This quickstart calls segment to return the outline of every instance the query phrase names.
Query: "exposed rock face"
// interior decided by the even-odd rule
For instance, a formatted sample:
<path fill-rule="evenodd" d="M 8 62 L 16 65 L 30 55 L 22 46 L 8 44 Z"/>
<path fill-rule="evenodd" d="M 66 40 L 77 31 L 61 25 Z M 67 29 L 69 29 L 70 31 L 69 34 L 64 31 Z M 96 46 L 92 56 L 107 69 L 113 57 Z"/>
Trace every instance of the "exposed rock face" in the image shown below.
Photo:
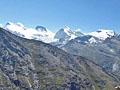
<path fill-rule="evenodd" d="M 41 31 L 44 32 L 42 31 L 47 32 L 47 29 L 45 27 L 41 26 L 36 26 L 36 28 L 35 29 L 39 31 Z"/>
<path fill-rule="evenodd" d="M 114 85 L 116 83 L 118 83 L 116 79 L 116 78 L 110 76 L 101 69 L 98 65 L 87 59 L 79 56 L 69 54 L 58 48 L 42 42 L 41 41 L 29 40 L 16 36 L 7 31 L 6 31 L 1 28 L 0 29 L 0 90 L 101 90 L 106 89 L 111 90 L 115 90 Z"/>

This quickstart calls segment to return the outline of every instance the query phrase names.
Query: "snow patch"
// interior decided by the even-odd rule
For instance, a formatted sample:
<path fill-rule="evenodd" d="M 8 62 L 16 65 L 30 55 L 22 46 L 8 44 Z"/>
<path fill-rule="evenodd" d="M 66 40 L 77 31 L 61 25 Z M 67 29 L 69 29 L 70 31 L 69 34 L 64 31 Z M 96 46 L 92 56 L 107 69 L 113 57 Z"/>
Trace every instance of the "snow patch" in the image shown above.
<path fill-rule="evenodd" d="M 90 44 L 91 43 L 96 43 L 98 41 L 94 40 L 96 39 L 92 37 L 88 40 Z"/>
<path fill-rule="evenodd" d="M 119 70 L 119 64 L 115 63 L 113 65 L 113 70 L 112 71 L 114 72 Z"/>

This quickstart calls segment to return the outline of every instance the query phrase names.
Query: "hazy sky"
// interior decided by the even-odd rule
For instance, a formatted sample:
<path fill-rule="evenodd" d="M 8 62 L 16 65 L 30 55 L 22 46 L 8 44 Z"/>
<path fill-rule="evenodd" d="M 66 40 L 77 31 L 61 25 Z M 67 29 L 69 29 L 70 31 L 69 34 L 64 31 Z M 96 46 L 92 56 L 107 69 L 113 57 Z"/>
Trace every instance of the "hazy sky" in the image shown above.
<path fill-rule="evenodd" d="M 120 32 L 120 0 L 0 0 L 0 23 L 4 24 L 9 21 L 16 22 L 20 22 L 24 24 L 29 27 L 34 27 L 37 25 L 42 25 L 53 31 L 56 31 L 62 27 L 66 25 L 74 29 L 80 28 L 82 31 L 87 32 L 94 31 L 98 29 L 99 28 L 109 29 L 113 29 L 118 32 Z"/>

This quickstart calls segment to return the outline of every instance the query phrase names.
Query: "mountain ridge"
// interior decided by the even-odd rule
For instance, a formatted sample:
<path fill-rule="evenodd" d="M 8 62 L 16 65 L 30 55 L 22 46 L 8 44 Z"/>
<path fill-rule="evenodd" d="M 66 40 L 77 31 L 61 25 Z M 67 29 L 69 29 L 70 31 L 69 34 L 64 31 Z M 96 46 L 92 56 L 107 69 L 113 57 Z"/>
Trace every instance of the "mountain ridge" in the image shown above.
<path fill-rule="evenodd" d="M 0 89 L 13 90 L 13 89 L 18 90 L 45 90 L 50 89 L 55 90 L 59 89 L 60 90 L 80 90 L 78 89 L 85 90 L 91 90 L 98 89 L 103 89 L 103 88 L 111 90 L 115 90 L 114 86 L 115 86 L 113 82 L 114 82 L 118 83 L 110 76 L 102 70 L 99 66 L 83 57 L 70 54 L 60 49 L 49 44 L 44 43 L 40 41 L 35 40 L 31 40 L 19 37 L 1 28 L 0 29 L 0 49 L 1 51 L 0 56 L 1 54 L 0 61 L 0 77 L 1 75 L 0 81 L 1 79 L 0 85 Z M 8 80 L 5 83 L 4 80 Z"/>
<path fill-rule="evenodd" d="M 33 39 L 42 41 L 48 43 L 64 44 L 65 44 L 72 39 L 76 39 L 75 38 L 87 35 L 90 35 L 98 38 L 102 40 L 105 40 L 106 38 L 111 37 L 115 35 L 115 32 L 111 30 L 101 29 L 99 29 L 99 30 L 95 32 L 85 33 L 85 34 L 80 31 L 80 29 L 74 30 L 75 31 L 71 30 L 68 26 L 66 26 L 63 28 L 62 28 L 55 33 L 52 32 L 45 27 L 39 25 L 35 27 L 37 28 L 33 29 L 35 28 L 26 28 L 23 24 L 19 23 L 15 23 L 9 22 L 4 26 L 2 26 L 3 28 L 12 32 L 12 33 L 25 38 L 29 39 Z"/>

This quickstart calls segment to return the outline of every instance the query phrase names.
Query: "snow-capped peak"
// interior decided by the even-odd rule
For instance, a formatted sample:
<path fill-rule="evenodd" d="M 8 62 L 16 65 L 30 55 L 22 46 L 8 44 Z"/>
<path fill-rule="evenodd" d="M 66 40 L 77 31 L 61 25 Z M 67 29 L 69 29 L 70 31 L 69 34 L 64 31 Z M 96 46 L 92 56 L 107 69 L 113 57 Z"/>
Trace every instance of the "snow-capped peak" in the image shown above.
<path fill-rule="evenodd" d="M 60 30 L 62 30 L 68 35 L 70 36 L 72 33 L 73 35 L 73 33 L 70 28 L 71 27 L 66 26 L 62 29 Z"/>
<path fill-rule="evenodd" d="M 25 37 L 25 34 L 24 36 L 26 28 L 21 24 L 20 23 L 16 23 L 8 22 L 8 24 L 7 22 L 5 26 L 2 27 L 5 29 L 11 32 L 12 33 L 17 35 L 21 37 Z"/>
<path fill-rule="evenodd" d="M 74 32 L 70 30 L 71 29 L 67 26 L 65 26 L 65 27 L 59 30 L 55 35 L 55 39 L 66 41 L 65 40 L 69 41 L 68 40 L 76 38 L 75 37 Z"/>
<path fill-rule="evenodd" d="M 22 30 L 26 30 L 25 29 L 24 25 L 20 23 L 16 23 L 8 22 L 4 27 L 4 29 L 15 31 L 17 30 L 18 31 L 22 32 Z"/>
<path fill-rule="evenodd" d="M 36 26 L 35 30 L 34 28 L 29 28 L 25 27 L 22 23 L 16 23 L 8 22 L 5 26 L 1 25 L 0 27 L 2 27 L 7 30 L 13 33 L 14 34 L 19 35 L 17 36 L 23 37 L 29 39 L 33 39 L 42 41 L 47 43 L 56 42 L 62 44 L 64 44 L 73 39 L 78 38 L 76 37 L 81 37 L 82 39 L 80 40 L 84 40 L 87 36 L 87 39 L 88 37 L 87 42 L 91 43 L 95 43 L 100 40 L 101 41 L 106 39 L 106 38 L 114 36 L 116 34 L 111 30 L 99 29 L 98 31 L 89 33 L 87 34 L 83 33 L 82 34 L 80 29 L 74 30 L 73 31 L 69 28 L 71 27 L 66 26 L 63 28 L 62 28 L 55 34 L 47 29 L 46 27 L 40 26 Z M 89 37 L 90 35 L 90 39 Z"/>
<path fill-rule="evenodd" d="M 113 30 L 111 30 L 99 29 L 98 31 L 89 33 L 88 35 L 91 35 L 96 37 L 102 40 L 105 40 L 106 38 L 114 36 L 115 34 Z"/>
<path fill-rule="evenodd" d="M 52 42 L 54 37 L 54 33 L 53 33 L 45 28 L 46 27 L 42 27 L 42 26 L 36 29 L 30 28 L 26 28 L 23 24 L 19 23 L 15 23 L 9 22 L 4 26 L 4 30 L 5 29 L 13 33 L 14 34 L 19 35 L 17 36 L 23 37 L 29 39 L 33 39 L 42 41 L 48 43 Z M 47 32 L 43 32 L 43 29 L 47 30 L 45 31 Z"/>
<path fill-rule="evenodd" d="M 62 43 L 63 44 L 64 44 L 73 39 L 76 39 L 74 38 L 84 35 L 79 31 L 81 30 L 77 31 L 79 30 L 75 31 L 72 31 L 68 26 L 65 26 L 65 27 L 61 29 L 56 33 L 54 38 L 58 40 L 58 42 Z"/>

